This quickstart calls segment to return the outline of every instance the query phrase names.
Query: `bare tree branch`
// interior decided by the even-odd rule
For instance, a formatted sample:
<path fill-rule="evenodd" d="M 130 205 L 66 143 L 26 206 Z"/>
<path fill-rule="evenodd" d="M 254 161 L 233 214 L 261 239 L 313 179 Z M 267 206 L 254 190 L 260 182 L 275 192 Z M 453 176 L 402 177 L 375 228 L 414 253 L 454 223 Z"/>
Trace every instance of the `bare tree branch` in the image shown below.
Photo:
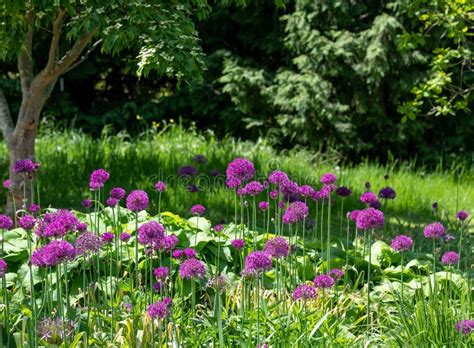
<path fill-rule="evenodd" d="M 14 129 L 14 127 L 7 101 L 4 94 L 2 89 L 0 87 L 0 127 L 2 131 L 3 135 L 4 138 L 7 144 L 9 143 Z"/>
<path fill-rule="evenodd" d="M 26 15 L 27 21 L 29 26 L 28 31 L 26 35 L 25 41 L 21 50 L 18 55 L 17 62 L 18 69 L 20 77 L 22 94 L 26 95 L 30 87 L 33 76 L 33 63 L 32 52 L 33 30 L 34 13 L 28 11 Z"/>
<path fill-rule="evenodd" d="M 66 73 L 75 68 L 86 60 L 93 51 L 101 44 L 103 40 L 101 39 L 100 39 L 95 42 L 94 43 L 88 51 L 78 60 L 69 67 L 64 73 Z"/>
<path fill-rule="evenodd" d="M 66 14 L 66 12 L 64 9 L 60 9 L 57 16 L 53 22 L 53 37 L 51 41 L 49 52 L 48 61 L 45 70 L 52 71 L 55 66 L 57 53 L 59 42 L 61 35 L 60 28 Z"/>

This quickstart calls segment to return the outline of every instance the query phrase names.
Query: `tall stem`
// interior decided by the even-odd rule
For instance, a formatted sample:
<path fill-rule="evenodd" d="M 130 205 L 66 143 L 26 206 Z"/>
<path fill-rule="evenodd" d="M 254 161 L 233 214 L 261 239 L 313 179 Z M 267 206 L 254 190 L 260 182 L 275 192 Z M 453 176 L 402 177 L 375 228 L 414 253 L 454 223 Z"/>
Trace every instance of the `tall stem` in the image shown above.
<path fill-rule="evenodd" d="M 369 251 L 368 269 L 367 278 L 367 322 L 369 331 L 371 332 L 372 327 L 370 306 L 370 283 L 371 263 L 371 235 L 373 231 L 369 231 L 368 236 L 368 245 Z"/>
<path fill-rule="evenodd" d="M 331 268 L 331 193 L 329 193 L 328 198 L 328 212 L 327 231 L 327 270 L 329 271 Z"/>

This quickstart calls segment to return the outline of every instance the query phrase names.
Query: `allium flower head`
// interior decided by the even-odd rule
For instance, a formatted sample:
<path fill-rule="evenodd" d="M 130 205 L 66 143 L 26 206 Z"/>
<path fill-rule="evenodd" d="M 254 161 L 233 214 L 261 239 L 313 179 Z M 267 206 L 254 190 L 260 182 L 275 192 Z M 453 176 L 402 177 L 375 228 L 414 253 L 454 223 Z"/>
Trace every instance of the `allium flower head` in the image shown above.
<path fill-rule="evenodd" d="M 29 208 L 28 209 L 29 212 L 33 214 L 36 213 L 40 212 L 41 208 L 39 205 L 35 204 L 31 204 Z"/>
<path fill-rule="evenodd" d="M 168 267 L 160 266 L 162 267 L 159 267 L 155 268 L 154 273 L 153 271 L 154 276 L 158 279 L 164 280 L 168 277 L 169 273 L 169 271 Z"/>
<path fill-rule="evenodd" d="M 392 240 L 391 245 L 392 249 L 396 251 L 401 252 L 406 251 L 411 249 L 413 245 L 413 239 L 405 235 L 398 235 Z"/>
<path fill-rule="evenodd" d="M 59 238 L 63 237 L 68 233 L 80 232 L 83 230 L 84 224 L 80 222 L 74 214 L 68 210 L 62 209 L 52 213 L 48 213 L 44 215 L 43 221 L 38 222 L 35 232 L 38 237 L 49 238 Z"/>
<path fill-rule="evenodd" d="M 379 198 L 384 199 L 391 199 L 391 200 L 395 199 L 396 195 L 396 193 L 393 188 L 389 187 L 385 187 L 380 190 L 378 196 L 379 194 Z"/>
<path fill-rule="evenodd" d="M 242 239 L 235 239 L 231 241 L 231 245 L 237 250 L 239 250 L 243 249 L 245 245 L 245 241 Z"/>
<path fill-rule="evenodd" d="M 377 197 L 373 192 L 369 191 L 366 192 L 364 192 L 360 197 L 360 201 L 365 204 L 369 205 L 375 202 L 378 202 L 378 198 Z"/>
<path fill-rule="evenodd" d="M 229 189 L 233 189 L 238 188 L 241 184 L 241 180 L 238 179 L 234 177 L 233 177 L 226 179 L 226 184 Z"/>
<path fill-rule="evenodd" d="M 69 340 L 72 336 L 76 327 L 76 322 L 68 320 L 63 322 L 64 321 L 60 318 L 53 319 L 47 318 L 39 321 L 37 328 L 37 334 L 40 339 L 43 340 L 52 345 L 57 346 L 61 345 L 65 340 L 67 336 Z M 65 333 L 66 337 L 63 337 Z"/>
<path fill-rule="evenodd" d="M 40 166 L 40 164 L 33 161 L 29 159 L 23 159 L 16 161 L 13 167 L 13 172 L 16 174 L 30 175 L 37 171 L 37 170 Z"/>
<path fill-rule="evenodd" d="M 356 225 L 358 229 L 365 230 L 379 228 L 383 227 L 384 221 L 384 216 L 383 212 L 374 208 L 367 208 L 367 209 L 360 211 L 356 219 Z"/>
<path fill-rule="evenodd" d="M 324 199 L 329 197 L 331 193 L 332 192 L 336 189 L 335 188 L 334 184 L 330 184 L 328 185 L 324 185 L 319 192 L 319 195 L 320 199 Z"/>
<path fill-rule="evenodd" d="M 88 199 L 84 199 L 82 202 L 82 206 L 86 208 L 88 208 L 92 206 L 92 200 Z"/>
<path fill-rule="evenodd" d="M 50 267 L 55 266 L 61 263 L 73 260 L 76 255 L 76 249 L 68 242 L 64 240 L 54 240 L 40 248 L 35 250 L 32 254 L 31 259 L 31 263 L 36 266 L 41 267 Z"/>
<path fill-rule="evenodd" d="M 307 284 L 301 284 L 294 290 L 292 296 L 294 301 L 301 300 L 311 300 L 316 298 L 317 296 L 317 291 L 314 287 Z"/>
<path fill-rule="evenodd" d="M 334 278 L 328 275 L 318 275 L 314 281 L 315 286 L 319 288 L 329 288 L 333 286 L 335 282 Z"/>
<path fill-rule="evenodd" d="M 269 194 L 271 199 L 276 200 L 278 198 L 279 194 L 280 193 L 276 190 L 274 190 L 269 193 L 271 194 Z"/>
<path fill-rule="evenodd" d="M 172 250 L 179 244 L 179 240 L 177 236 L 172 234 L 172 235 L 165 236 L 163 239 L 163 246 L 167 251 L 171 251 Z"/>
<path fill-rule="evenodd" d="M 163 301 L 158 301 L 148 306 L 147 311 L 148 315 L 153 319 L 164 319 L 168 317 L 170 315 L 172 303 L 172 299 L 168 297 L 167 297 L 162 300 Z"/>
<path fill-rule="evenodd" d="M 311 198 L 312 200 L 316 202 L 322 199 L 321 194 L 319 191 L 315 190 L 312 195 Z"/>
<path fill-rule="evenodd" d="M 121 233 L 119 237 L 121 241 L 126 243 L 130 240 L 131 236 L 129 233 L 125 232 L 124 232 L 122 233 Z"/>
<path fill-rule="evenodd" d="M 439 222 L 434 222 L 430 224 L 429 224 L 425 227 L 423 232 L 425 237 L 428 238 L 443 238 L 446 233 L 445 227 Z"/>
<path fill-rule="evenodd" d="M 113 242 L 114 238 L 115 237 L 113 233 L 109 232 L 105 232 L 107 233 L 103 233 L 101 237 L 103 242 L 106 244 L 109 244 Z"/>
<path fill-rule="evenodd" d="M 467 219 L 469 215 L 467 211 L 463 210 L 459 211 L 456 215 L 456 218 L 460 220 L 461 221 L 465 221 Z"/>
<path fill-rule="evenodd" d="M 380 209 L 382 205 L 380 201 L 378 200 L 374 201 L 369 204 L 369 207 L 377 209 Z"/>
<path fill-rule="evenodd" d="M 90 232 L 82 232 L 78 237 L 76 241 L 76 249 L 78 254 L 84 255 L 88 255 L 99 251 L 103 243 L 101 237 L 94 233 Z"/>
<path fill-rule="evenodd" d="M 218 169 L 215 169 L 211 170 L 209 174 L 211 175 L 209 176 L 216 177 L 217 177 L 221 175 L 221 173 Z"/>
<path fill-rule="evenodd" d="M 157 181 L 159 182 L 155 183 L 154 188 L 155 186 L 156 191 L 160 192 L 164 192 L 166 189 L 166 184 L 162 181 Z"/>
<path fill-rule="evenodd" d="M 340 269 L 331 269 L 328 273 L 328 275 L 334 279 L 336 281 L 340 279 L 344 276 L 344 271 Z"/>
<path fill-rule="evenodd" d="M 271 256 L 267 252 L 261 251 L 254 251 L 249 254 L 245 259 L 245 270 L 250 273 L 256 274 L 260 274 L 260 273 L 268 270 L 272 268 L 272 263 Z"/>
<path fill-rule="evenodd" d="M 281 193 L 286 197 L 286 200 L 290 200 L 290 198 L 298 199 L 299 185 L 295 182 L 290 181 L 286 181 L 281 184 L 279 188 Z"/>
<path fill-rule="evenodd" d="M 352 192 L 348 187 L 342 186 L 340 187 L 338 187 L 335 191 L 338 196 L 343 197 L 347 197 L 351 195 L 352 193 Z"/>
<path fill-rule="evenodd" d="M 191 177 L 197 175 L 198 171 L 194 166 L 190 165 L 185 165 L 187 166 L 183 166 L 178 169 L 178 176 L 183 177 Z"/>
<path fill-rule="evenodd" d="M 13 228 L 14 224 L 12 220 L 9 216 L 5 215 L 0 215 L 0 229 L 7 230 L 9 230 Z"/>
<path fill-rule="evenodd" d="M 192 248 L 186 248 L 182 251 L 184 252 L 184 256 L 188 259 L 196 258 L 197 254 L 196 250 Z"/>
<path fill-rule="evenodd" d="M 112 189 L 109 195 L 110 197 L 115 199 L 117 200 L 121 200 L 125 197 L 126 193 L 126 192 L 123 188 L 117 187 Z"/>
<path fill-rule="evenodd" d="M 327 174 L 323 174 L 319 181 L 325 185 L 330 185 L 335 183 L 336 179 L 336 175 L 332 173 L 325 173 Z"/>
<path fill-rule="evenodd" d="M 179 268 L 179 273 L 181 278 L 183 279 L 187 279 L 202 278 L 205 276 L 206 272 L 205 264 L 201 261 L 194 258 L 184 260 L 181 264 Z"/>
<path fill-rule="evenodd" d="M 457 253 L 453 251 L 448 251 L 444 253 L 441 258 L 441 262 L 446 265 L 451 265 L 456 264 L 458 263 L 460 259 L 460 255 Z"/>
<path fill-rule="evenodd" d="M 128 209 L 134 212 L 138 212 L 139 211 L 144 210 L 148 207 L 149 201 L 149 199 L 147 193 L 141 190 L 133 190 L 135 191 L 131 191 L 127 197 L 126 201 L 126 205 Z"/>
<path fill-rule="evenodd" d="M 197 204 L 198 205 L 193 205 L 190 210 L 190 211 L 193 215 L 202 216 L 205 214 L 206 210 L 206 209 L 203 205 Z"/>
<path fill-rule="evenodd" d="M 279 236 L 268 240 L 265 245 L 265 252 L 269 254 L 271 256 L 275 258 L 280 258 L 287 257 L 289 253 L 289 245 L 288 241 L 284 238 Z"/>
<path fill-rule="evenodd" d="M 309 185 L 304 185 L 299 187 L 299 193 L 302 197 L 309 198 L 313 195 L 315 190 Z"/>
<path fill-rule="evenodd" d="M 438 206 L 438 202 L 434 202 L 432 205 L 432 210 L 435 211 L 437 210 L 439 205 Z"/>
<path fill-rule="evenodd" d="M 347 218 L 353 221 L 356 221 L 358 214 L 359 216 L 360 210 L 354 210 L 347 213 Z"/>
<path fill-rule="evenodd" d="M 213 228 L 215 232 L 221 232 L 223 230 L 224 226 L 222 224 L 218 224 L 213 227 Z"/>
<path fill-rule="evenodd" d="M 266 211 L 269 207 L 269 203 L 266 201 L 262 201 L 258 203 L 259 209 L 262 211 Z"/>
<path fill-rule="evenodd" d="M 283 223 L 286 224 L 293 224 L 303 220 L 308 216 L 308 207 L 304 202 L 300 202 L 298 201 L 296 202 L 290 203 L 283 216 Z"/>
<path fill-rule="evenodd" d="M 474 321 L 472 320 L 462 320 L 457 323 L 456 324 L 455 329 L 456 327 L 456 331 L 460 332 L 464 335 L 470 334 L 474 329 Z"/>
<path fill-rule="evenodd" d="M 289 181 L 289 177 L 288 176 L 285 172 L 277 170 L 269 174 L 268 180 L 270 183 L 278 186 Z"/>
<path fill-rule="evenodd" d="M 93 171 L 90 176 L 90 186 L 91 190 L 96 190 L 102 188 L 107 181 L 109 180 L 110 176 L 110 175 L 106 170 L 102 169 L 98 169 L 94 171 Z"/>
<path fill-rule="evenodd" d="M 192 157 L 192 161 L 199 164 L 203 164 L 207 163 L 207 159 L 204 155 L 200 154 L 196 155 Z"/>
<path fill-rule="evenodd" d="M 8 190 L 10 189 L 12 185 L 12 181 L 9 179 L 7 179 L 3 181 L 3 187 Z"/>
<path fill-rule="evenodd" d="M 8 266 L 6 262 L 2 259 L 0 259 L 0 278 L 2 278 L 5 274 L 8 268 Z"/>
<path fill-rule="evenodd" d="M 177 249 L 179 250 L 174 250 L 172 254 L 172 257 L 175 259 L 180 259 L 184 257 L 184 252 L 185 251 Z"/>
<path fill-rule="evenodd" d="M 243 191 L 244 189 L 245 194 L 252 196 L 256 196 L 257 195 L 264 190 L 263 186 L 260 182 L 256 181 L 252 181 L 250 182 L 244 186 Z"/>
<path fill-rule="evenodd" d="M 111 197 L 109 197 L 106 201 L 107 206 L 112 207 L 116 207 L 118 203 L 118 199 Z"/>
<path fill-rule="evenodd" d="M 164 233 L 165 231 L 163 226 L 159 223 L 155 221 L 150 221 L 141 225 L 138 229 L 138 242 L 143 245 L 154 246 L 159 245 L 164 237 Z"/>
<path fill-rule="evenodd" d="M 238 179 L 243 182 L 250 180 L 255 174 L 254 164 L 248 160 L 243 158 L 236 158 L 229 164 L 226 170 L 227 179 L 234 178 Z"/>
<path fill-rule="evenodd" d="M 36 223 L 36 219 L 33 216 L 29 215 L 24 215 L 19 219 L 18 223 L 20 227 L 26 230 L 30 230 L 33 229 Z"/>

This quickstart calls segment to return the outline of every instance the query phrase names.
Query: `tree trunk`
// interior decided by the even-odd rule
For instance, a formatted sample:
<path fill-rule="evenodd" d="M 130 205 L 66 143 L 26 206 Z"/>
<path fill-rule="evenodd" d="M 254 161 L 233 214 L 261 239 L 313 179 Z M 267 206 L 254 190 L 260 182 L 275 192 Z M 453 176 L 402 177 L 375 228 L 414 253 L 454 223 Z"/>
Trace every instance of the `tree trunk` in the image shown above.
<path fill-rule="evenodd" d="M 18 210 L 23 208 L 23 199 L 25 196 L 28 201 L 28 205 L 32 204 L 32 186 L 29 181 L 25 182 L 23 177 L 14 173 L 13 170 L 14 165 L 18 160 L 25 159 L 35 160 L 35 142 L 41 111 L 44 105 L 51 93 L 58 78 L 40 73 L 33 80 L 29 89 L 22 97 L 22 101 L 18 116 L 18 120 L 14 131 L 7 144 L 9 150 L 10 160 L 10 165 L 9 178 L 12 184 L 7 202 L 7 213 L 13 214 L 15 208 Z"/>

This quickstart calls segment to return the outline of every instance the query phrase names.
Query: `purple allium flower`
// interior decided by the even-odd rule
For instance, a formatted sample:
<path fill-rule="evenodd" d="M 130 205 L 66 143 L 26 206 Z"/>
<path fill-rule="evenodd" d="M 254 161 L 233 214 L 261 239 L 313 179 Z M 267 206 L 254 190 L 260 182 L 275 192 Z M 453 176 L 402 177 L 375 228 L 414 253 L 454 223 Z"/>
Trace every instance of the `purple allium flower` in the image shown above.
<path fill-rule="evenodd" d="M 288 176 L 285 172 L 277 170 L 278 171 L 274 171 L 270 174 L 268 179 L 270 183 L 271 183 L 278 186 L 289 181 L 289 177 Z"/>
<path fill-rule="evenodd" d="M 165 231 L 163 226 L 159 223 L 155 221 L 150 221 L 141 225 L 138 229 L 138 242 L 144 245 L 155 246 L 159 245 L 164 237 L 164 233 Z"/>
<path fill-rule="evenodd" d="M 458 262 L 460 259 L 460 255 L 457 253 L 453 251 L 448 251 L 443 254 L 441 258 L 441 262 L 446 265 L 452 265 L 458 263 Z"/>
<path fill-rule="evenodd" d="M 190 165 L 186 165 L 188 166 L 183 166 L 178 169 L 178 176 L 183 177 L 191 177 L 197 175 L 197 170 L 194 166 Z"/>
<path fill-rule="evenodd" d="M 411 249 L 413 245 L 413 239 L 405 235 L 398 235 L 392 240 L 391 245 L 392 249 L 396 251 L 401 252 L 406 251 Z"/>
<path fill-rule="evenodd" d="M 82 202 L 82 206 L 86 208 L 88 208 L 92 206 L 92 200 L 88 199 L 84 199 Z"/>
<path fill-rule="evenodd" d="M 39 205 L 35 204 L 31 204 L 29 208 L 28 209 L 29 212 L 33 214 L 36 213 L 40 212 L 41 208 Z"/>
<path fill-rule="evenodd" d="M 316 277 L 314 281 L 315 286 L 321 288 L 329 288 L 333 286 L 335 282 L 334 278 L 328 275 L 320 275 Z"/>
<path fill-rule="evenodd" d="M 243 189 L 246 195 L 255 196 L 259 194 L 259 193 L 263 191 L 263 186 L 260 182 L 256 181 L 252 181 L 245 185 L 245 187 Z"/>
<path fill-rule="evenodd" d="M 377 198 L 377 200 L 370 203 L 369 206 L 369 207 L 377 209 L 380 209 L 382 205 L 380 201 Z"/>
<path fill-rule="evenodd" d="M 358 214 L 359 216 L 360 210 L 354 210 L 347 213 L 347 218 L 353 221 L 356 221 Z"/>
<path fill-rule="evenodd" d="M 158 279 L 164 280 L 168 277 L 169 273 L 169 271 L 168 267 L 160 266 L 162 267 L 159 267 L 155 268 L 154 273 L 153 271 L 154 276 Z"/>
<path fill-rule="evenodd" d="M 242 239 L 235 239 L 231 241 L 232 248 L 233 246 L 236 250 L 240 250 L 243 249 L 245 245 L 245 241 Z"/>
<path fill-rule="evenodd" d="M 245 268 L 246 272 L 251 273 L 256 275 L 268 270 L 272 268 L 272 263 L 271 256 L 267 252 L 261 251 L 254 251 L 249 254 L 245 259 Z"/>
<path fill-rule="evenodd" d="M 268 240 L 265 245 L 265 252 L 267 253 L 271 256 L 275 258 L 278 258 L 287 257 L 289 253 L 289 245 L 288 241 L 284 238 L 278 236 Z"/>
<path fill-rule="evenodd" d="M 425 227 L 423 232 L 425 237 L 428 238 L 443 238 L 446 233 L 445 227 L 439 222 L 433 222 Z"/>
<path fill-rule="evenodd" d="M 30 175 L 37 171 L 38 167 L 39 168 L 40 164 L 33 161 L 29 159 L 22 159 L 15 162 L 15 163 L 13 167 L 13 172 L 16 174 L 21 174 Z"/>
<path fill-rule="evenodd" d="M 236 158 L 229 164 L 226 170 L 227 179 L 234 178 L 238 179 L 243 182 L 250 180 L 255 174 L 254 164 L 248 160 L 243 158 Z"/>
<path fill-rule="evenodd" d="M 111 197 L 109 197 L 106 201 L 107 206 L 112 207 L 113 207 L 117 206 L 118 202 L 119 201 L 115 198 Z"/>
<path fill-rule="evenodd" d="M 0 215 L 0 229 L 7 230 L 9 230 L 13 228 L 14 224 L 12 220 L 9 216 L 5 215 Z"/>
<path fill-rule="evenodd" d="M 103 187 L 105 183 L 109 180 L 110 176 L 110 175 L 106 170 L 102 169 L 97 169 L 92 172 L 90 176 L 90 183 L 94 183 L 95 184 L 90 186 L 94 186 L 95 189 Z"/>
<path fill-rule="evenodd" d="M 347 197 L 351 195 L 352 193 L 352 192 L 348 187 L 342 186 L 340 187 L 338 187 L 335 191 L 338 196 L 343 197 Z"/>
<path fill-rule="evenodd" d="M 188 259 L 196 258 L 197 254 L 196 250 L 192 248 L 186 248 L 182 251 L 184 252 L 184 256 Z"/>
<path fill-rule="evenodd" d="M 278 198 L 279 194 L 280 193 L 276 190 L 274 190 L 269 193 L 271 194 L 269 194 L 271 199 L 276 200 Z"/>
<path fill-rule="evenodd" d="M 8 268 L 8 266 L 6 262 L 2 259 L 0 259 L 0 278 L 2 278 L 5 274 Z"/>
<path fill-rule="evenodd" d="M 264 188 L 267 189 L 268 189 L 270 185 L 268 181 L 269 180 L 264 180 L 263 183 Z"/>
<path fill-rule="evenodd" d="M 130 240 L 131 236 L 129 233 L 125 232 L 124 232 L 122 233 L 121 233 L 119 237 L 122 242 L 126 243 Z"/>
<path fill-rule="evenodd" d="M 269 207 L 269 203 L 266 201 L 260 201 L 258 205 L 260 210 L 262 211 L 266 211 Z"/>
<path fill-rule="evenodd" d="M 149 201 L 149 199 L 147 193 L 141 190 L 133 190 L 135 191 L 131 191 L 127 197 L 126 201 L 126 205 L 128 209 L 134 212 L 138 212 L 139 211 L 144 210 L 148 207 Z"/>
<path fill-rule="evenodd" d="M 153 290 L 160 293 L 165 290 L 166 286 L 166 282 L 161 280 L 159 280 L 154 283 L 153 284 Z"/>
<path fill-rule="evenodd" d="M 204 155 L 200 154 L 196 155 L 192 157 L 192 161 L 199 164 L 203 164 L 207 163 L 207 159 Z"/>
<path fill-rule="evenodd" d="M 309 185 L 304 185 L 299 187 L 298 192 L 301 196 L 307 198 L 312 197 L 312 194 L 313 196 L 315 190 Z"/>
<path fill-rule="evenodd" d="M 283 216 L 283 223 L 286 224 L 291 224 L 296 223 L 299 221 L 301 221 L 308 216 L 308 207 L 304 202 L 300 202 L 298 201 L 296 202 L 290 203 Z"/>
<path fill-rule="evenodd" d="M 179 244 L 179 240 L 177 236 L 175 235 L 168 235 L 163 238 L 163 246 L 167 251 L 171 251 L 172 250 Z"/>
<path fill-rule="evenodd" d="M 465 221 L 469 215 L 467 211 L 463 210 L 459 211 L 456 215 L 456 218 L 460 220 L 461 221 Z"/>
<path fill-rule="evenodd" d="M 172 299 L 168 297 L 167 297 L 162 300 L 163 301 L 158 301 L 148 306 L 147 311 L 148 315 L 153 319 L 164 319 L 168 317 L 170 315 L 172 303 Z"/>
<path fill-rule="evenodd" d="M 19 219 L 18 223 L 20 227 L 26 230 L 30 230 L 33 229 L 36 223 L 36 219 L 33 216 L 29 215 L 25 215 Z"/>
<path fill-rule="evenodd" d="M 204 277 L 206 273 L 205 264 L 201 261 L 194 258 L 193 258 L 185 260 L 180 266 L 179 269 L 179 273 L 181 278 L 184 279 L 203 278 Z"/>
<path fill-rule="evenodd" d="M 462 320 L 457 323 L 456 324 L 455 329 L 456 327 L 456 331 L 460 332 L 464 335 L 470 334 L 474 329 L 474 321 L 466 319 L 467 320 Z"/>
<path fill-rule="evenodd" d="M 155 186 L 156 191 L 160 192 L 164 192 L 166 189 L 166 184 L 162 181 L 157 181 L 159 182 L 155 183 L 154 188 Z"/>
<path fill-rule="evenodd" d="M 279 201 L 277 204 L 278 208 L 283 209 L 285 207 L 285 203 L 283 201 Z"/>
<path fill-rule="evenodd" d="M 391 200 L 395 199 L 396 195 L 396 193 L 394 189 L 390 187 L 387 186 L 387 187 L 381 189 L 378 194 L 379 198 L 384 199 L 391 199 Z"/>
<path fill-rule="evenodd" d="M 311 198 L 312 200 L 316 202 L 322 199 L 321 194 L 319 191 L 315 190 L 312 195 Z"/>
<path fill-rule="evenodd" d="M 383 226 L 384 222 L 384 216 L 383 212 L 374 208 L 367 208 L 367 209 L 360 211 L 356 219 L 356 225 L 358 229 L 365 230 L 379 228 Z"/>
<path fill-rule="evenodd" d="M 321 199 L 324 199 L 329 197 L 332 191 L 333 192 L 335 189 L 335 185 L 333 184 L 329 184 L 331 185 L 324 185 L 319 192 L 319 195 Z"/>
<path fill-rule="evenodd" d="M 7 179 L 3 181 L 3 187 L 8 190 L 10 189 L 12 185 L 12 181 L 9 179 Z"/>
<path fill-rule="evenodd" d="M 76 255 L 76 249 L 68 242 L 64 240 L 54 240 L 49 243 L 38 249 L 33 252 L 31 258 L 31 263 L 36 266 L 41 267 L 51 267 L 59 264 L 65 262 L 70 261 L 74 259 Z"/>
<path fill-rule="evenodd" d="M 438 208 L 438 202 L 434 202 L 432 205 L 432 210 L 436 211 Z"/>
<path fill-rule="evenodd" d="M 316 298 L 317 296 L 317 291 L 314 287 L 307 284 L 301 284 L 294 290 L 292 296 L 294 301 L 301 300 L 311 300 Z"/>
<path fill-rule="evenodd" d="M 61 318 L 52 319 L 50 318 L 46 318 L 38 322 L 37 331 L 37 335 L 40 339 L 45 341 L 50 344 L 56 346 L 60 346 L 64 342 L 66 338 L 70 339 L 72 336 L 77 325 L 74 321 L 70 320 L 63 321 Z M 63 336 L 66 335 L 66 337 Z"/>
<path fill-rule="evenodd" d="M 126 192 L 123 188 L 117 187 L 112 189 L 109 195 L 110 197 L 115 199 L 117 200 L 121 200 L 125 197 L 126 193 Z"/>
<path fill-rule="evenodd" d="M 191 193 L 196 193 L 200 191 L 197 185 L 193 184 L 191 184 L 187 186 L 187 191 Z"/>
<path fill-rule="evenodd" d="M 327 174 L 323 174 L 319 181 L 325 185 L 330 185 L 335 183 L 336 179 L 336 175 L 332 173 L 325 173 Z"/>
<path fill-rule="evenodd" d="M 79 235 L 76 241 L 76 247 L 78 254 L 85 255 L 98 252 L 103 244 L 102 240 L 97 234 L 90 232 L 84 232 Z"/>
<path fill-rule="evenodd" d="M 331 269 L 328 273 L 328 275 L 334 279 L 336 282 L 344 276 L 344 271 L 340 269 Z"/>
<path fill-rule="evenodd" d="M 114 239 L 114 233 L 108 232 L 104 233 L 103 233 L 101 237 L 103 242 L 106 244 L 112 243 Z"/>
<path fill-rule="evenodd" d="M 184 252 L 185 251 L 177 249 L 179 250 L 174 250 L 172 254 L 172 257 L 175 259 L 180 259 L 184 257 Z"/>
<path fill-rule="evenodd" d="M 364 187 L 365 185 L 365 189 L 367 190 L 370 190 L 371 186 L 370 182 L 368 181 L 366 181 Z"/>
<path fill-rule="evenodd" d="M 216 177 L 217 177 L 221 175 L 221 173 L 218 169 L 215 169 L 211 170 L 209 174 L 211 175 L 209 176 Z"/>
<path fill-rule="evenodd" d="M 205 214 L 206 210 L 206 209 L 203 205 L 197 204 L 198 205 L 193 205 L 190 210 L 191 214 L 199 216 L 203 216 Z"/>
<path fill-rule="evenodd" d="M 226 180 L 226 185 L 229 189 L 233 189 L 238 188 L 241 184 L 241 180 L 240 180 L 236 178 L 232 177 Z"/>
<path fill-rule="evenodd" d="M 69 232 L 73 233 L 76 232 L 80 232 L 84 226 L 77 218 L 73 213 L 67 210 L 63 209 L 57 211 L 53 213 L 48 213 L 44 215 L 43 221 L 40 221 L 35 231 L 38 237 L 49 238 L 57 238 L 63 237 Z"/>
<path fill-rule="evenodd" d="M 213 227 L 213 228 L 215 232 L 221 232 L 223 230 L 224 226 L 222 224 L 218 224 Z"/>
<path fill-rule="evenodd" d="M 378 198 L 377 197 L 373 192 L 369 191 L 365 192 L 360 196 L 360 201 L 365 204 L 370 205 L 371 203 L 378 202 Z"/>
<path fill-rule="evenodd" d="M 297 196 L 299 191 L 299 187 L 297 183 L 295 182 L 290 181 L 286 181 L 281 184 L 279 189 L 282 194 L 286 197 L 286 200 L 290 200 L 290 198 L 298 198 Z"/>

